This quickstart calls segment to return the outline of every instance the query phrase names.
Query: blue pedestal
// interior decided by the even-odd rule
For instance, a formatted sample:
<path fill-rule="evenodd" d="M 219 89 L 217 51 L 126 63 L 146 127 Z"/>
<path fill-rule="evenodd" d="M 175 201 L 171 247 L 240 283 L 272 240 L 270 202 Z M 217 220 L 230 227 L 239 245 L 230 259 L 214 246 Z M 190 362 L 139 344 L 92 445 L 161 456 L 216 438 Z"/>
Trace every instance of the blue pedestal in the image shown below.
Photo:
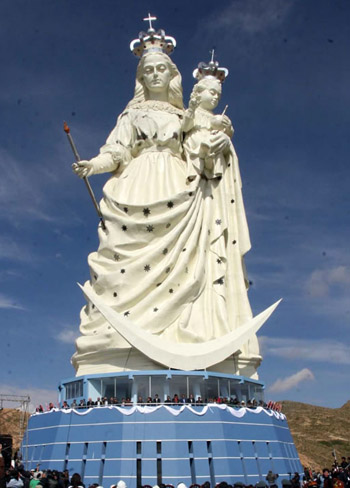
<path fill-rule="evenodd" d="M 269 469 L 280 474 L 279 481 L 289 477 L 289 473 L 301 472 L 302 468 L 284 415 L 259 407 L 255 409 L 231 407 L 211 404 L 207 406 L 172 406 L 96 407 L 89 410 L 60 410 L 34 415 L 30 418 L 27 432 L 22 445 L 23 457 L 28 459 L 28 470 L 41 463 L 41 469 L 68 469 L 71 475 L 76 471 L 82 475 L 86 486 L 96 482 L 107 488 L 122 478 L 130 488 L 146 484 L 152 485 L 166 483 L 175 485 L 182 480 L 187 486 L 193 483 L 201 484 L 208 480 L 213 486 L 223 480 L 231 484 L 240 481 L 249 485 L 264 479 Z"/>

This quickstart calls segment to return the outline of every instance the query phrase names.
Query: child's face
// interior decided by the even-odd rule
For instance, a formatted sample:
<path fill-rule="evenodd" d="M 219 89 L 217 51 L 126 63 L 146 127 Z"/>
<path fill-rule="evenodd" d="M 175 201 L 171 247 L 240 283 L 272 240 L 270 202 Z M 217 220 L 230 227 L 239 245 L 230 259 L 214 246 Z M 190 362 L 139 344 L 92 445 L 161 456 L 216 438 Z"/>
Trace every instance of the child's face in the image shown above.
<path fill-rule="evenodd" d="M 207 83 L 201 87 L 202 91 L 199 93 L 200 103 L 199 105 L 202 109 L 211 111 L 215 109 L 217 106 L 221 96 L 221 85 L 214 81 L 213 82 Z"/>

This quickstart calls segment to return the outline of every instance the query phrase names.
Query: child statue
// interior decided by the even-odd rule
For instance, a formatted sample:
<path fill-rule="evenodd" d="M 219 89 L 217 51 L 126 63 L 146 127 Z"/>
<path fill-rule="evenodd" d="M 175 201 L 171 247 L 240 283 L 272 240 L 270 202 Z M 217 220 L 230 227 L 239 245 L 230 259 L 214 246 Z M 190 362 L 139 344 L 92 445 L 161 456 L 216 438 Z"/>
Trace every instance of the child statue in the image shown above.
<path fill-rule="evenodd" d="M 183 130 L 186 135 L 184 147 L 187 154 L 188 163 L 188 177 L 191 182 L 197 175 L 201 175 L 209 179 L 221 177 L 226 166 L 225 158 L 229 157 L 230 153 L 233 148 L 230 140 L 234 131 L 230 120 L 225 114 L 227 106 L 221 115 L 214 115 L 213 111 L 217 106 L 220 100 L 222 91 L 222 81 L 229 72 L 224 68 L 219 68 L 219 73 L 215 62 L 212 60 L 208 66 L 212 65 L 211 69 L 204 71 L 204 63 L 200 63 L 200 68 L 194 71 L 194 76 L 199 79 L 198 83 L 194 86 L 190 99 L 189 106 L 185 113 L 183 124 Z M 214 73 L 221 75 L 219 79 Z"/>

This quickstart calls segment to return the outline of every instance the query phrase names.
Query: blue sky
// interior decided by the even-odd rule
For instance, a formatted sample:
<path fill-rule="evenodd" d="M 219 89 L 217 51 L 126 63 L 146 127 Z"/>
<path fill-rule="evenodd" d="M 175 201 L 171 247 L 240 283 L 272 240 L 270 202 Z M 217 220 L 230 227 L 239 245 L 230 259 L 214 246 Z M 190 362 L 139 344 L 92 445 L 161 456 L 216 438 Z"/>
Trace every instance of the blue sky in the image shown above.
<path fill-rule="evenodd" d="M 142 20 L 149 11 L 160 19 L 155 24 L 177 39 L 178 46 L 173 58 L 182 73 L 185 103 L 193 86 L 192 71 L 200 60 L 209 60 L 209 50 L 215 47 L 220 64 L 230 69 L 219 110 L 228 104 L 228 112 L 235 128 L 234 143 L 240 159 L 244 196 L 253 247 L 245 261 L 252 284 L 249 294 L 254 313 L 260 312 L 282 296 L 284 300 L 259 335 L 264 359 L 259 371 L 268 399 L 288 399 L 337 408 L 349 400 L 350 332 L 350 165 L 350 3 L 346 0 L 230 0 L 193 2 L 94 0 L 6 0 L 0 3 L 1 76 L 0 191 L 0 318 L 2 337 L 0 345 L 1 393 L 31 394 L 34 403 L 55 398 L 55 390 L 60 379 L 75 375 L 70 362 L 84 299 L 75 282 L 88 280 L 87 254 L 97 248 L 97 219 L 83 183 L 71 173 L 72 155 L 61 126 L 67 119 L 82 158 L 94 156 L 115 124 L 116 118 L 132 96 L 137 61 L 129 50 L 129 44 L 146 25 Z M 106 174 L 90 179 L 96 193 L 100 196 Z"/>

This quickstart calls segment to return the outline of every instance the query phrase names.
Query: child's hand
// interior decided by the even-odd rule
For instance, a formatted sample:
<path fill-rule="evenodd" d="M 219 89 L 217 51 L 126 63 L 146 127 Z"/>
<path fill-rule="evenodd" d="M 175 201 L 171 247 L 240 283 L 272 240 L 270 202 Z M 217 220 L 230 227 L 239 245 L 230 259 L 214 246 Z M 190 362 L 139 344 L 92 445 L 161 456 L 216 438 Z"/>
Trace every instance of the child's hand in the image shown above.
<path fill-rule="evenodd" d="M 211 125 L 212 129 L 225 131 L 231 128 L 231 123 L 229 118 L 225 115 L 215 115 L 211 120 Z"/>
<path fill-rule="evenodd" d="M 199 94 L 192 94 L 189 101 L 189 109 L 192 109 L 190 110 L 194 111 L 197 109 L 200 104 L 200 98 Z"/>

